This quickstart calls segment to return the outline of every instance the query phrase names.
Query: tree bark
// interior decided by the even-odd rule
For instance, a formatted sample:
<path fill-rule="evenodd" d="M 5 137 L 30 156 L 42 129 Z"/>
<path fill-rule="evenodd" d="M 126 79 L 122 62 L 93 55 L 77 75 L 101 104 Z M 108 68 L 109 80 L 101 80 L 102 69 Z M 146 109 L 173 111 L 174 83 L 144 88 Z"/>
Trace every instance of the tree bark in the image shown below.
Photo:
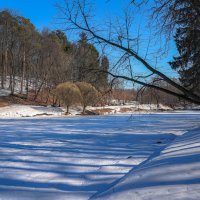
<path fill-rule="evenodd" d="M 86 106 L 84 104 L 82 114 L 84 115 L 85 114 Z"/>
<path fill-rule="evenodd" d="M 26 57 L 25 50 L 23 50 L 23 57 L 22 66 L 22 70 L 21 83 L 21 87 L 20 92 L 22 95 L 23 91 L 24 84 L 25 72 L 25 67 Z"/>

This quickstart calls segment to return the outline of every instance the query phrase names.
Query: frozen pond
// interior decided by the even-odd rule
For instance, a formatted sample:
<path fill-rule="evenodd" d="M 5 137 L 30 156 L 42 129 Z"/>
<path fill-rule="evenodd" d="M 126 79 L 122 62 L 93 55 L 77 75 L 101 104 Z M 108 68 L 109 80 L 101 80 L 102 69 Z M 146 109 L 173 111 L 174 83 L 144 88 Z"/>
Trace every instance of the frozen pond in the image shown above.
<path fill-rule="evenodd" d="M 145 160 L 154 153 L 159 151 L 172 141 L 176 136 L 184 133 L 200 125 L 200 114 L 154 114 L 126 116 L 77 117 L 72 118 L 12 119 L 0 119 L 0 199 L 27 199 L 45 199 L 49 200 L 54 199 L 58 200 L 83 199 L 88 199 L 96 193 L 103 191 L 108 188 L 133 168 Z"/>

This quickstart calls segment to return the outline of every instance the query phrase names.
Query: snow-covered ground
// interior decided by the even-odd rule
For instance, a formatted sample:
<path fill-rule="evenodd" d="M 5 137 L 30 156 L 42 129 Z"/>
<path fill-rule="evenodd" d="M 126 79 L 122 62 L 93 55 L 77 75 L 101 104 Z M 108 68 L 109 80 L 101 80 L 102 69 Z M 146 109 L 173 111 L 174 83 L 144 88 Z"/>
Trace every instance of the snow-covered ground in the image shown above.
<path fill-rule="evenodd" d="M 8 106 L 0 108 L 0 117 L 3 118 L 10 118 L 27 117 L 45 116 L 49 115 L 52 116 L 61 116 L 64 112 L 61 108 L 57 107 L 53 107 L 49 106 L 45 107 L 46 106 L 42 106 L 24 105 L 11 105 L 9 106 Z"/>
<path fill-rule="evenodd" d="M 8 76 L 7 75 L 6 80 L 4 83 L 4 88 L 6 89 L 0 89 L 0 97 L 3 96 L 9 96 L 11 93 L 11 91 L 9 87 L 10 85 L 10 77 Z M 21 77 L 16 76 L 14 80 L 15 84 L 14 85 L 14 92 L 15 94 L 19 94 L 21 91 Z M 26 91 L 26 82 L 24 81 L 22 89 L 22 93 L 24 93 L 25 95 Z M 33 87 L 33 84 L 29 83 L 29 90 L 31 89 L 35 89 Z M 32 80 L 33 82 L 36 80 Z M 1 75 L 0 77 L 1 79 Z"/>
<path fill-rule="evenodd" d="M 57 108 L 49 106 L 45 107 L 46 106 L 21 105 L 17 104 L 18 105 L 13 105 L 15 104 L 5 107 L 0 107 L 0 117 L 3 118 L 10 118 L 27 117 L 50 116 L 60 116 L 65 114 L 65 108 Z M 135 104 L 129 105 L 110 106 L 98 107 L 92 107 L 88 106 L 87 109 L 91 111 L 100 110 L 105 110 L 104 112 L 101 112 L 101 116 L 103 114 L 118 114 L 123 113 L 144 112 L 148 112 L 160 110 L 172 111 L 173 110 L 169 107 L 161 104 L 160 103 L 158 107 L 156 104 L 142 104 L 140 105 L 136 102 Z M 9 86 L 9 79 L 8 77 L 5 86 L 8 89 L 0 89 L 0 98 L 3 97 L 9 96 L 11 92 L 8 88 Z M 79 105 L 79 107 L 72 107 L 70 108 L 70 112 L 72 116 L 79 115 L 82 113 L 82 109 Z M 20 78 L 16 77 L 15 93 L 18 94 L 20 91 Z M 24 85 L 23 91 L 25 94 L 25 87 Z M 106 112 L 107 108 L 109 112 Z"/>
<path fill-rule="evenodd" d="M 0 89 L 0 97 L 2 97 L 9 96 L 11 92 L 9 90 L 5 89 Z"/>
<path fill-rule="evenodd" d="M 198 112 L 194 113 L 183 113 L 169 114 L 162 114 L 130 115 L 65 118 L 60 117 L 56 118 L 42 118 L 0 119 L 0 200 L 30 200 L 34 199 L 57 200 L 64 200 L 79 199 L 83 200 L 92 198 L 113 199 L 175 199 L 200 199 L 200 146 L 200 115 Z"/>
<path fill-rule="evenodd" d="M 140 109 L 143 110 L 156 110 L 161 109 L 171 111 L 173 110 L 169 107 L 161 104 L 160 103 L 158 107 L 156 104 L 137 104 L 133 105 L 133 104 L 131 105 L 126 105 L 116 106 L 112 106 L 96 107 L 101 109 L 110 108 L 114 110 L 119 111 L 120 111 L 121 108 L 132 108 L 136 110 Z M 91 107 L 91 109 L 95 109 L 95 107 Z"/>
<path fill-rule="evenodd" d="M 161 151 L 155 151 L 153 155 L 148 158 L 147 160 L 136 167 L 114 185 L 107 190 L 101 193 L 96 194 L 94 199 L 103 200 L 119 200 L 123 199 L 136 200 L 179 200 L 200 200 L 200 129 L 198 125 L 198 128 L 194 128 L 193 130 L 189 130 L 183 135 L 178 137 L 168 145 Z"/>
<path fill-rule="evenodd" d="M 28 117 L 48 116 L 60 116 L 65 114 L 65 108 L 54 107 L 48 106 L 47 107 L 43 106 L 23 105 L 11 105 L 4 107 L 0 108 L 0 117 L 3 118 L 9 118 Z M 155 111 L 157 107 L 155 106 L 157 105 L 151 105 L 143 104 L 145 105 L 133 106 L 116 106 L 96 107 L 88 107 L 88 111 L 89 110 L 93 111 L 97 109 L 99 110 L 104 109 L 109 109 L 110 111 L 109 113 L 105 112 L 102 114 L 119 114 L 125 112 L 123 109 L 130 109 L 125 113 L 129 113 L 138 112 L 137 109 L 141 109 L 143 111 L 139 111 L 140 113 L 143 112 Z M 80 115 L 82 111 L 82 107 L 70 107 L 70 112 L 72 116 L 79 115 Z M 168 108 L 168 107 L 160 105 L 162 109 L 170 110 Z"/>

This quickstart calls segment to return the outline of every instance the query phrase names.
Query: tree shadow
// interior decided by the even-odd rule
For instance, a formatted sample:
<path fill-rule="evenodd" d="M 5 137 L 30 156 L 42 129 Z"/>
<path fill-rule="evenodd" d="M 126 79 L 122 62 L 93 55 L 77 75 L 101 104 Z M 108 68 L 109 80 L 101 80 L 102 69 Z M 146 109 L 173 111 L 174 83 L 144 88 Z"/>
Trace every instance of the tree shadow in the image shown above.
<path fill-rule="evenodd" d="M 31 119 L 0 119 L 0 196 L 6 197 L 10 196 L 15 197 L 15 193 L 21 195 L 21 199 L 36 199 L 41 192 L 41 199 L 58 199 L 64 196 L 68 199 L 73 198 L 87 199 L 94 194 L 107 189 L 117 180 L 124 176 L 133 168 L 144 161 L 155 152 L 158 152 L 176 137 L 172 134 L 176 131 L 184 132 L 186 128 L 185 121 L 177 127 L 177 123 L 172 123 L 173 118 L 164 115 L 158 116 L 151 116 L 145 115 L 130 121 L 128 116 L 108 116 L 65 118 Z M 187 127 L 188 131 L 194 125 L 188 125 Z M 52 193 L 54 190 L 57 198 Z M 47 194 L 49 191 L 52 197 Z M 156 141 L 161 141 L 160 145 Z M 189 117 L 188 121 L 193 120 Z M 179 120 L 182 121 L 181 115 Z M 127 190 L 126 186 L 123 190 Z"/>
<path fill-rule="evenodd" d="M 185 196 L 190 196 L 191 191 L 196 192 L 197 197 L 200 197 L 200 133 L 200 127 L 189 131 L 182 136 L 177 138 L 166 148 L 161 152 L 161 154 L 147 160 L 140 165 L 134 168 L 127 174 L 123 178 L 119 179 L 117 183 L 112 185 L 107 191 L 101 193 L 97 193 L 92 197 L 96 198 L 99 197 L 103 199 L 110 198 L 111 195 L 113 199 L 118 195 L 123 195 L 127 193 L 132 194 L 134 199 L 139 193 L 144 198 L 156 199 L 163 192 L 163 199 L 165 191 L 169 191 L 166 195 L 170 195 L 170 191 L 176 190 L 180 193 L 179 199 L 181 195 L 181 191 L 184 191 Z M 171 196 L 166 197 L 169 198 L 176 198 Z M 191 189 L 188 192 L 188 186 Z"/>

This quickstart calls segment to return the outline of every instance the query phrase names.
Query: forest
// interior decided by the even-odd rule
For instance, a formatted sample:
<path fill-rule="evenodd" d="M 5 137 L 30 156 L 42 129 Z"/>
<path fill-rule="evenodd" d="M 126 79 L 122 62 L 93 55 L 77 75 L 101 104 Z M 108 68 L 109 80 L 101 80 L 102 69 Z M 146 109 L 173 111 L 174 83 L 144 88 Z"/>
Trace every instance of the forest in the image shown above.
<path fill-rule="evenodd" d="M 60 30 L 50 30 L 45 28 L 41 31 L 37 30 L 30 20 L 22 16 L 13 13 L 13 11 L 5 10 L 0 11 L 0 59 L 1 89 L 9 88 L 11 95 L 20 94 L 25 98 L 30 98 L 34 101 L 41 99 L 46 103 L 53 98 L 53 105 L 57 100 L 53 91 L 61 83 L 70 82 L 74 83 L 79 82 L 84 82 L 92 84 L 103 96 L 102 100 L 114 98 L 123 100 L 124 92 L 129 96 L 129 100 L 139 101 L 141 103 L 163 103 L 172 106 L 188 102 L 192 103 L 199 104 L 199 45 L 195 45 L 199 42 L 199 13 L 196 7 L 188 1 L 180 2 L 169 1 L 167 5 L 165 1 L 156 2 L 153 12 L 163 25 L 161 31 L 159 25 L 157 24 L 159 32 L 165 31 L 165 37 L 173 35 L 173 39 L 176 45 L 178 54 L 170 60 L 169 64 L 172 70 L 176 71 L 178 75 L 174 77 L 169 76 L 154 67 L 140 52 L 135 51 L 138 47 L 140 38 L 134 38 L 133 40 L 129 34 L 131 27 L 131 18 L 125 10 L 126 22 L 125 26 L 120 24 L 116 30 L 111 30 L 116 26 L 111 23 L 110 30 L 114 34 L 108 32 L 109 38 L 104 37 L 103 33 L 98 36 L 94 27 L 90 27 L 90 16 L 87 12 L 87 6 L 79 0 L 71 2 L 66 1 L 65 4 L 59 7 L 59 11 L 62 16 L 62 10 L 68 10 L 63 16 L 66 22 L 66 28 L 69 30 L 79 30 L 73 33 L 79 36 L 78 40 L 74 42 L 68 40 L 67 33 Z M 100 49 L 98 45 L 104 45 L 105 48 L 109 47 L 124 52 L 115 65 L 110 59 L 108 55 Z M 133 59 L 142 64 L 150 73 L 146 75 L 132 75 L 135 73 L 132 65 Z M 126 81 L 133 81 L 132 95 L 131 100 L 129 94 L 130 90 L 127 86 Z M 134 2 L 138 7 L 148 3 L 145 1 Z M 73 5 L 72 10 L 66 9 Z M 186 18 L 190 15 L 190 19 Z M 123 28 L 125 32 L 121 31 Z M 115 90 L 114 94 L 111 92 Z"/>
<path fill-rule="evenodd" d="M 87 41 L 87 35 L 83 32 L 80 33 L 79 40 L 75 43 L 70 42 L 67 38 L 64 32 L 59 30 L 51 31 L 47 29 L 43 29 L 40 33 L 30 21 L 30 20 L 21 16 L 15 15 L 10 11 L 5 10 L 0 12 L 0 61 L 1 85 L 1 89 L 8 88 L 10 89 L 11 95 L 18 94 L 22 94 L 26 98 L 30 97 L 36 101 L 41 91 L 45 91 L 47 94 L 47 99 L 51 93 L 52 95 L 52 90 L 55 89 L 58 84 L 66 82 L 85 82 L 90 83 L 96 87 L 100 91 L 104 92 L 108 86 L 108 77 L 107 73 L 97 73 L 101 70 L 107 71 L 109 67 L 109 60 L 105 55 L 101 56 L 96 48 Z"/>

